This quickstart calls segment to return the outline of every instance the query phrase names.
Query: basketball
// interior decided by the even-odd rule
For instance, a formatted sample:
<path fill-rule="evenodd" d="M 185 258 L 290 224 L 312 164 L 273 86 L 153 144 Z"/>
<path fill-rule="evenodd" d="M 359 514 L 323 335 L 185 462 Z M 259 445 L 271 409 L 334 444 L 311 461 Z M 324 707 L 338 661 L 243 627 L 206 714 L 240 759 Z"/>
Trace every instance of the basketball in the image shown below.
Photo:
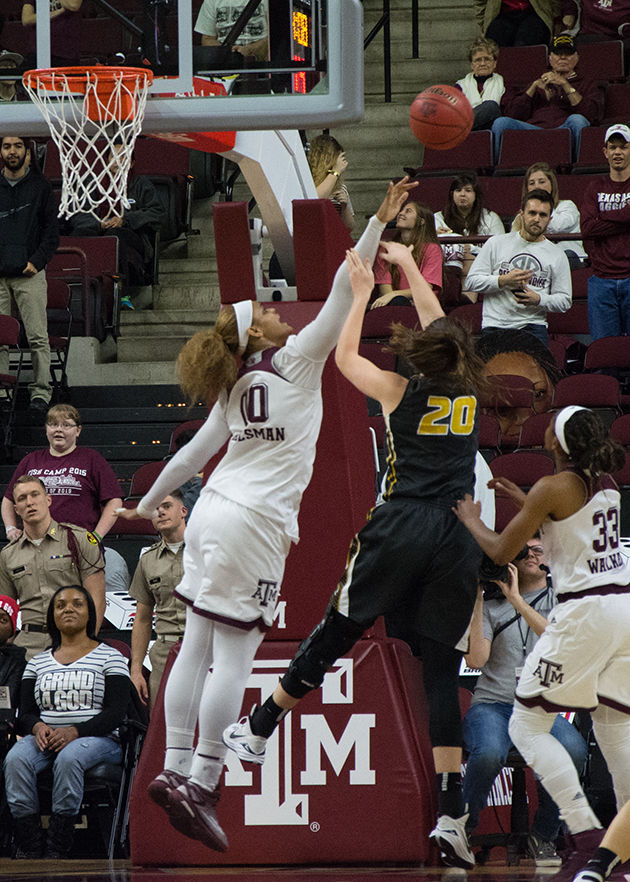
<path fill-rule="evenodd" d="M 410 108 L 410 127 L 417 139 L 430 149 L 443 150 L 451 149 L 463 142 L 471 130 L 473 122 L 473 110 L 468 100 L 459 89 L 453 86 L 437 84 L 429 87 L 417 95 Z"/>

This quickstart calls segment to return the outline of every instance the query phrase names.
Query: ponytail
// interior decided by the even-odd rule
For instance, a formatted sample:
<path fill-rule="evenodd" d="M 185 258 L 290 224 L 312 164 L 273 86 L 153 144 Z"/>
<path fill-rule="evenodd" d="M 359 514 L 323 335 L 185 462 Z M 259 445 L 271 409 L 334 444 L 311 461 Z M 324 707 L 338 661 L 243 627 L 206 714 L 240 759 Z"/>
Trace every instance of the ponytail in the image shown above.
<path fill-rule="evenodd" d="M 625 454 L 622 446 L 610 437 L 606 427 L 598 415 L 589 410 L 579 410 L 568 419 L 564 427 L 564 435 L 569 451 L 570 458 L 576 467 L 588 475 L 593 476 L 619 471 L 623 467 L 625 460 Z"/>
<path fill-rule="evenodd" d="M 235 313 L 232 306 L 226 306 L 221 310 L 214 328 L 197 332 L 185 345 L 177 358 L 176 367 L 181 389 L 192 404 L 201 401 L 209 403 L 215 401 L 223 389 L 229 390 L 236 382 L 238 370 L 237 359 L 239 344 L 238 331 Z"/>

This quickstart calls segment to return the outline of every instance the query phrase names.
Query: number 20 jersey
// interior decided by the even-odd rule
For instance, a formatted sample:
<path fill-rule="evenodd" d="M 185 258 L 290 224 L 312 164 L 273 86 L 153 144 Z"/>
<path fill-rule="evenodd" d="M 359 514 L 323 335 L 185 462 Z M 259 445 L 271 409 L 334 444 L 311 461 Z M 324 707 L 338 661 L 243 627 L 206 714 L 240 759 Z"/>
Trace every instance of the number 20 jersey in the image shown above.
<path fill-rule="evenodd" d="M 478 402 L 473 394 L 456 394 L 447 390 L 447 385 L 439 389 L 435 383 L 429 385 L 423 376 L 411 377 L 400 404 L 386 417 L 387 471 L 381 489 L 385 500 L 404 498 L 430 499 L 437 504 L 449 507 L 466 494 L 473 492 L 475 459 L 478 445 Z"/>
<path fill-rule="evenodd" d="M 296 336 L 291 336 L 281 349 L 267 349 L 251 357 L 243 367 L 226 401 L 221 399 L 216 406 L 221 406 L 230 434 L 227 451 L 207 482 L 208 488 L 265 516 L 282 526 L 293 541 L 298 542 L 299 536 L 297 520 L 302 494 L 310 481 L 322 416 L 321 376 L 325 362 L 314 362 L 302 356 L 299 350 Z"/>
<path fill-rule="evenodd" d="M 630 561 L 626 548 L 619 542 L 620 512 L 620 495 L 610 476 L 602 476 L 600 487 L 586 504 L 571 516 L 557 521 L 545 520 L 541 529 L 546 559 L 550 568 L 553 584 L 557 595 L 573 593 L 608 585 L 626 586 L 630 581 Z"/>

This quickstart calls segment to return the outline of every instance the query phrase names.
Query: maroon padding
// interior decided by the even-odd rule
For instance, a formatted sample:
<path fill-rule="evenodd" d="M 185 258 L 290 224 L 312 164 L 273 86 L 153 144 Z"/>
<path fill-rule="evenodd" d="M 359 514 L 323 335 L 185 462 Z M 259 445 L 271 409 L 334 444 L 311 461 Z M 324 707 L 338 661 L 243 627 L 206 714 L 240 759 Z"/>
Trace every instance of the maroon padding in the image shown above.
<path fill-rule="evenodd" d="M 293 229 L 296 282 L 299 301 L 322 301 L 326 299 L 330 290 L 336 271 L 344 259 L 346 250 L 355 244 L 330 199 L 293 200 Z"/>
<path fill-rule="evenodd" d="M 559 409 L 571 405 L 581 405 L 587 407 L 601 407 L 620 408 L 620 392 L 619 381 L 614 377 L 603 374 L 596 374 L 582 373 L 561 378 L 554 389 L 553 407 Z"/>
<path fill-rule="evenodd" d="M 420 665 L 399 641 L 361 640 L 345 660 L 327 675 L 325 688 L 312 691 L 282 723 L 270 743 L 263 768 L 242 764 L 230 754 L 217 814 L 229 840 L 229 850 L 222 855 L 176 832 L 168 823 L 165 813 L 146 798 L 146 787 L 161 770 L 164 751 L 163 687 L 177 650 L 172 649 L 135 776 L 130 803 L 131 854 L 134 865 L 282 865 L 358 863 L 436 861 L 427 838 L 434 822 L 435 786 Z M 243 704 L 244 710 L 265 697 L 296 651 L 298 644 L 265 640 L 260 648 Z"/>
<path fill-rule="evenodd" d="M 512 47 L 501 47 L 497 61 L 497 73 L 502 75 L 506 84 L 511 86 L 530 83 L 534 72 L 539 76 L 548 67 L 547 46 L 542 44 L 537 45 Z"/>
<path fill-rule="evenodd" d="M 628 336 L 607 336 L 596 340 L 590 343 L 587 348 L 584 361 L 584 367 L 585 371 L 595 370 L 612 367 L 630 367 L 630 340 Z"/>
<path fill-rule="evenodd" d="M 416 169 L 415 175 L 419 177 L 448 173 L 456 174 L 464 170 L 475 170 L 482 174 L 493 168 L 491 145 L 491 134 L 489 130 L 471 132 L 462 143 L 448 150 L 435 150 L 425 147 L 422 167 Z"/>
<path fill-rule="evenodd" d="M 534 156 L 544 156 L 549 165 L 556 170 L 569 168 L 571 161 L 571 149 L 570 134 L 568 129 L 555 128 L 551 129 L 521 130 L 509 129 L 503 133 L 500 159 L 495 168 L 495 174 L 513 174 L 516 170 L 525 171 L 530 165 Z M 520 208 L 520 199 L 515 212 Z"/>
<path fill-rule="evenodd" d="M 247 299 L 256 299 L 256 287 L 251 252 L 247 203 L 243 202 L 213 203 L 214 232 L 219 282 L 222 303 L 232 303 Z"/>

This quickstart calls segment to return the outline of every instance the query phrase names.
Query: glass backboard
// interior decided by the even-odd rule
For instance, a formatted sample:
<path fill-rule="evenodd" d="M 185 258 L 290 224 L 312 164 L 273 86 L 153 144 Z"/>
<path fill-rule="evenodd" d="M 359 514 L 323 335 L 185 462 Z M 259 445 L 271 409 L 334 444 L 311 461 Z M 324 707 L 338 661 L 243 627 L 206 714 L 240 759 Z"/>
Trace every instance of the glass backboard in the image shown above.
<path fill-rule="evenodd" d="M 21 72 L 33 68 L 99 64 L 148 68 L 155 72 L 142 132 L 149 133 L 324 127 L 359 121 L 363 115 L 363 29 L 361 0 L 192 0 L 73 0 L 76 10 L 64 9 L 58 0 L 3 0 L 0 47 L 13 57 L 0 55 L 0 110 L 3 132 L 12 129 L 25 135 L 44 136 L 48 133 L 45 121 L 20 87 Z"/>

